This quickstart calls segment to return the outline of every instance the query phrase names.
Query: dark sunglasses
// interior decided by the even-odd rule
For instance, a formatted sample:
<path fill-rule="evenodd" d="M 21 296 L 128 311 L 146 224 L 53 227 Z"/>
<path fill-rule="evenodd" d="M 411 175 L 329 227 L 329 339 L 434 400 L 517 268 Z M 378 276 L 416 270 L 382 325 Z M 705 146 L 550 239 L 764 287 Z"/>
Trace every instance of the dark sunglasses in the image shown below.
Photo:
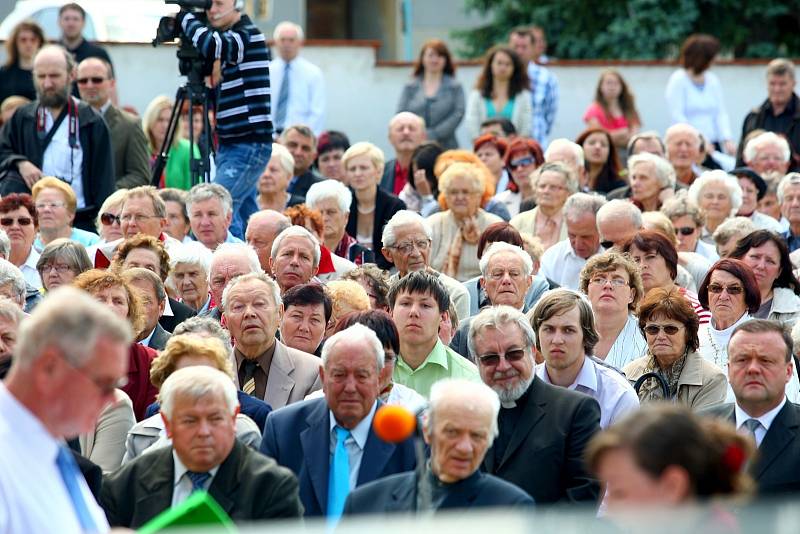
<path fill-rule="evenodd" d="M 32 224 L 33 222 L 32 218 L 26 217 L 21 217 L 16 219 L 9 217 L 0 218 L 0 225 L 5 226 L 11 226 L 15 221 L 21 226 L 27 226 Z"/>
<path fill-rule="evenodd" d="M 119 215 L 114 215 L 107 212 L 103 212 L 100 217 L 101 223 L 108 226 L 115 224 L 121 224 L 121 220 Z"/>
<path fill-rule="evenodd" d="M 681 227 L 679 228 L 675 228 L 674 230 L 676 235 L 680 234 L 684 236 L 688 236 L 693 234 L 696 230 L 696 228 L 685 227 Z"/>
<path fill-rule="evenodd" d="M 87 77 L 85 78 L 79 78 L 76 80 L 79 85 L 85 85 L 90 81 L 94 84 L 96 85 L 101 84 L 104 80 L 105 82 L 105 78 L 99 77 Z"/>
<path fill-rule="evenodd" d="M 647 325 L 644 330 L 647 335 L 655 336 L 659 334 L 659 332 L 663 330 L 667 335 L 675 335 L 680 329 L 680 327 L 673 325 Z"/>
<path fill-rule="evenodd" d="M 535 159 L 532 157 L 526 157 L 509 163 L 509 167 L 513 170 L 521 167 L 530 165 L 534 163 Z"/>
<path fill-rule="evenodd" d="M 732 286 L 723 286 L 719 284 L 711 284 L 707 287 L 709 292 L 715 294 L 721 294 L 724 289 L 730 295 L 738 295 L 744 292 L 744 287 L 736 285 Z"/>
<path fill-rule="evenodd" d="M 600 244 L 603 248 L 607 250 L 610 249 L 614 246 L 614 242 L 609 240 L 603 240 L 605 241 L 601 241 Z"/>
<path fill-rule="evenodd" d="M 515 349 L 507 352 L 503 355 L 495 354 L 488 354 L 478 357 L 478 359 L 482 365 L 494 367 L 499 364 L 501 356 L 508 362 L 514 362 L 519 361 L 525 357 L 525 349 Z"/>

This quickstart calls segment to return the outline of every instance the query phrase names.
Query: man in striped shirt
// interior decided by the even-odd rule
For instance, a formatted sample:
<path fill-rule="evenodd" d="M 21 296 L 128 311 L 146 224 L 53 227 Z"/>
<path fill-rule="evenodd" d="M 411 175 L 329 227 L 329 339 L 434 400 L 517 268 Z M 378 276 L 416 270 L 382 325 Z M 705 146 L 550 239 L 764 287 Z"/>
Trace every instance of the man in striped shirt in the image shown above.
<path fill-rule="evenodd" d="M 211 28 L 204 25 L 191 13 L 181 12 L 177 18 L 185 36 L 205 60 L 213 60 L 216 97 L 215 103 L 218 145 L 215 161 L 216 167 L 215 182 L 227 188 L 233 197 L 233 217 L 230 230 L 236 237 L 243 238 L 245 225 L 250 215 L 258 211 L 255 197 L 257 180 L 271 157 L 272 133 L 269 70 L 270 54 L 263 35 L 246 14 L 241 14 L 241 0 L 213 0 L 211 8 L 206 11 Z"/>

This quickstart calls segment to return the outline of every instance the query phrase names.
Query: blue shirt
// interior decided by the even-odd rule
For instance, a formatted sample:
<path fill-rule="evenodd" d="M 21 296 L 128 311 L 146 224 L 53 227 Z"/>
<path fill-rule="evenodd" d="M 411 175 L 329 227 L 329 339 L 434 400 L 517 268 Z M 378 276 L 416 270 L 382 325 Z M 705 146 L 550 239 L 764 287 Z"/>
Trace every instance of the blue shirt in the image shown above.
<path fill-rule="evenodd" d="M 788 231 L 782 233 L 781 236 L 786 242 L 790 253 L 800 248 L 800 236 L 794 236 L 791 232 L 791 230 L 786 230 Z"/>

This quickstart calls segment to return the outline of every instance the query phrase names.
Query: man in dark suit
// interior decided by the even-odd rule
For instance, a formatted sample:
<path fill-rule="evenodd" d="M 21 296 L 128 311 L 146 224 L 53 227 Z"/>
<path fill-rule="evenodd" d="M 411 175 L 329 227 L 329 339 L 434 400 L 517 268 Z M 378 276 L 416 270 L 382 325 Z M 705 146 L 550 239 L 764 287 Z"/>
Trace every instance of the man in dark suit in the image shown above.
<path fill-rule="evenodd" d="M 497 433 L 497 417 L 500 407 L 498 395 L 486 385 L 461 379 L 444 379 L 434 384 L 430 393 L 430 405 L 424 431 L 424 438 L 431 451 L 429 468 L 398 474 L 375 481 L 356 489 L 349 495 L 345 508 L 345 514 L 375 514 L 469 508 L 524 506 L 533 504 L 531 497 L 516 486 L 494 476 L 480 472 L 479 468 Z"/>
<path fill-rule="evenodd" d="M 509 306 L 495 306 L 483 310 L 473 319 L 469 334 L 469 350 L 475 357 L 483 381 L 499 395 L 502 406 L 499 417 L 499 434 L 483 463 L 483 469 L 516 485 L 528 492 L 538 504 L 559 502 L 592 502 L 598 499 L 599 485 L 589 475 L 584 464 L 584 450 L 591 437 L 599 430 L 600 408 L 595 399 L 569 389 L 553 386 L 536 377 L 534 359 L 531 349 L 535 343 L 534 331 L 523 313 Z"/>
<path fill-rule="evenodd" d="M 146 138 L 137 118 L 113 105 L 110 99 L 115 87 L 112 66 L 102 58 L 91 57 L 79 62 L 76 81 L 80 97 L 102 115 L 109 129 L 114 157 L 114 165 L 117 189 L 124 188 L 128 189 L 150 183 L 149 154 Z"/>
<path fill-rule="evenodd" d="M 166 293 L 163 283 L 157 274 L 145 268 L 139 267 L 133 267 L 123 271 L 122 276 L 132 286 L 139 290 L 141 304 L 144 311 L 144 327 L 137 337 L 137 341 L 146 346 L 158 351 L 163 350 L 171 335 L 158 322 L 164 311 L 166 299 Z"/>
<path fill-rule="evenodd" d="M 331 336 L 323 346 L 322 355 L 323 366 L 320 371 L 325 397 L 301 402 L 277 410 L 269 414 L 260 451 L 295 472 L 300 482 L 300 496 L 307 516 L 326 516 L 336 520 L 342 513 L 346 497 L 353 488 L 389 475 L 414 469 L 416 461 L 412 438 L 397 444 L 383 442 L 371 428 L 376 409 L 382 404 L 377 399 L 379 392 L 379 374 L 384 365 L 384 350 L 375 333 L 364 325 L 356 324 Z"/>
<path fill-rule="evenodd" d="M 172 439 L 172 445 L 135 459 L 110 475 L 104 482 L 100 501 L 111 525 L 137 528 L 170 507 L 180 505 L 195 491 L 206 490 L 234 521 L 253 521 L 274 518 L 299 517 L 302 513 L 296 477 L 288 470 L 238 442 L 235 437 L 235 420 L 239 409 L 235 387 L 229 376 L 208 366 L 193 366 L 177 370 L 167 378 L 160 391 L 161 410 L 168 436 Z M 198 386 L 204 393 L 197 396 Z"/>
<path fill-rule="evenodd" d="M 292 125 L 283 131 L 280 137 L 280 143 L 287 148 L 294 158 L 294 171 L 286 192 L 304 199 L 311 185 L 324 180 L 311 167 L 316 158 L 317 152 L 317 139 L 313 132 L 307 125 Z"/>
<path fill-rule="evenodd" d="M 785 388 L 793 374 L 792 351 L 792 340 L 779 323 L 755 318 L 735 328 L 728 345 L 728 379 L 735 396 L 735 402 L 718 405 L 704 410 L 703 414 L 727 419 L 736 425 L 738 430 L 752 434 L 759 449 L 756 461 L 749 466 L 749 471 L 758 484 L 758 494 L 765 495 L 795 493 L 800 491 L 800 408 L 786 399 Z"/>
<path fill-rule="evenodd" d="M 397 195 L 402 191 L 406 183 L 413 181 L 413 177 L 411 173 L 411 161 L 414 150 L 426 139 L 425 121 L 420 117 L 410 112 L 400 112 L 391 119 L 389 125 L 388 140 L 395 150 L 395 158 L 387 161 L 384 166 L 384 170 L 380 184 L 380 188 L 387 193 Z"/>

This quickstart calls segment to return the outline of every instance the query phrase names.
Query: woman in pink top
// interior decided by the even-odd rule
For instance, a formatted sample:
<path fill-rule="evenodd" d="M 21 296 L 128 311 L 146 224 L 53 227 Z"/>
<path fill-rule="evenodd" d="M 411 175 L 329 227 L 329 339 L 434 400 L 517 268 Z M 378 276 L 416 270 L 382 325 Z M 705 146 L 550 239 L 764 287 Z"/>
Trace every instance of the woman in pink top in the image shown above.
<path fill-rule="evenodd" d="M 615 145 L 619 148 L 625 149 L 631 136 L 638 132 L 641 122 L 635 106 L 634 97 L 618 70 L 608 69 L 601 73 L 596 90 L 594 101 L 590 104 L 585 113 L 583 119 L 587 126 L 591 128 L 602 128 L 608 131 L 611 135 Z"/>

